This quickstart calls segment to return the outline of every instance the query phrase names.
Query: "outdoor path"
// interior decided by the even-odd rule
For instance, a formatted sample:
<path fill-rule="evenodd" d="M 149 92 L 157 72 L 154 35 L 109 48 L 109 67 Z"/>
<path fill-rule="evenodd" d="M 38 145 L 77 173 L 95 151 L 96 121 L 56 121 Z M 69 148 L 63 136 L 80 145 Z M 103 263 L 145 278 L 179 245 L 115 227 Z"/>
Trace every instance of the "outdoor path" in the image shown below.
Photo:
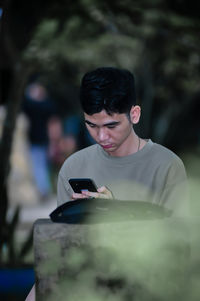
<path fill-rule="evenodd" d="M 57 204 L 56 197 L 55 197 L 48 200 L 43 203 L 38 204 L 33 206 L 26 207 L 24 206 L 21 211 L 20 218 L 21 225 L 22 223 L 26 224 L 30 223 L 30 224 L 34 223 L 37 219 L 44 218 L 49 218 L 49 214 L 57 207 Z"/>
<path fill-rule="evenodd" d="M 23 205 L 21 208 L 19 218 L 19 222 L 17 228 L 17 236 L 19 240 L 19 241 L 23 241 L 33 226 L 34 222 L 38 219 L 43 218 L 50 218 L 49 215 L 57 206 L 57 203 L 56 196 L 54 196 L 42 203 L 37 203 L 27 206 Z M 12 217 L 15 209 L 15 207 L 11 206 L 8 211 L 8 219 Z"/>

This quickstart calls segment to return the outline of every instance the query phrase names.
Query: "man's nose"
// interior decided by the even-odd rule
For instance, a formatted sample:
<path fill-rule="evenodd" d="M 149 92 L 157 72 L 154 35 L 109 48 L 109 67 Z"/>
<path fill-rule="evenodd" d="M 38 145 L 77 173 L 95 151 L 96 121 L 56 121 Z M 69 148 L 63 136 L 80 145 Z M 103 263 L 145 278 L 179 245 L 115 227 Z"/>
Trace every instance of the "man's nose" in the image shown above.
<path fill-rule="evenodd" d="M 99 131 L 98 135 L 99 141 L 105 141 L 108 137 L 108 136 L 107 132 L 105 128 L 100 128 Z"/>

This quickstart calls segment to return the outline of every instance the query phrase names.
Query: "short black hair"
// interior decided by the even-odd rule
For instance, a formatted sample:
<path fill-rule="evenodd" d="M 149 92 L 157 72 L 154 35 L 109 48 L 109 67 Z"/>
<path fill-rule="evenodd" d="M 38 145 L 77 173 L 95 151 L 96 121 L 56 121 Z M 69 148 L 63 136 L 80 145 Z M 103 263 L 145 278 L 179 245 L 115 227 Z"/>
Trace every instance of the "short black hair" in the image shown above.
<path fill-rule="evenodd" d="M 104 110 L 110 115 L 114 113 L 124 113 L 129 114 L 131 107 L 135 105 L 136 101 L 135 82 L 133 74 L 129 71 L 124 69 L 120 69 L 113 67 L 101 67 L 87 73 L 83 76 L 81 83 L 80 94 L 80 99 L 81 105 L 83 110 L 86 114 L 91 115 L 98 113 Z"/>

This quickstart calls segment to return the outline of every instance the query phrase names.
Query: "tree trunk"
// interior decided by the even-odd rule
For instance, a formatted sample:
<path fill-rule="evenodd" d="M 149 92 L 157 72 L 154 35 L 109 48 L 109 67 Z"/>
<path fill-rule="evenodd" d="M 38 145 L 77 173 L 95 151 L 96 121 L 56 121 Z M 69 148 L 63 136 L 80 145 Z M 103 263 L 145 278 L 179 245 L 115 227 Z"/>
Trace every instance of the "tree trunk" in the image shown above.
<path fill-rule="evenodd" d="M 1 263 L 2 251 L 3 243 L 7 241 L 9 235 L 8 231 L 8 227 L 6 219 L 6 216 L 8 205 L 7 181 L 10 169 L 10 158 L 12 147 L 13 136 L 17 118 L 19 110 L 21 105 L 24 87 L 28 77 L 29 71 L 27 67 L 20 63 L 18 63 L 16 68 L 14 69 L 10 92 L 8 97 L 6 109 L 6 116 L 4 122 L 2 136 L 0 144 L 0 159 L 1 163 L 0 174 L 0 239 L 1 243 L 0 248 L 0 261 Z"/>

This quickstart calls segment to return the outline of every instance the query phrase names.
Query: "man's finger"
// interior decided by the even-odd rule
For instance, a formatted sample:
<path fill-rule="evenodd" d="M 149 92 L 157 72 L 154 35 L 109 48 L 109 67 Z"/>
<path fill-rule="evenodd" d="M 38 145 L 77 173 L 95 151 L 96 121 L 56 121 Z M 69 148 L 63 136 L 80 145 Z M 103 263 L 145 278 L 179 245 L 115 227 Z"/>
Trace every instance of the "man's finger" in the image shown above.
<path fill-rule="evenodd" d="M 104 186 L 101 187 L 96 190 L 100 193 L 103 193 L 108 191 L 108 189 Z"/>
<path fill-rule="evenodd" d="M 83 196 L 84 194 L 84 197 L 91 197 L 98 198 L 99 197 L 99 193 L 94 192 L 86 191 L 83 190 L 82 193 Z"/>
<path fill-rule="evenodd" d="M 104 199 L 105 197 L 106 195 L 107 197 L 108 198 L 113 198 L 113 194 L 112 193 L 106 186 L 101 186 L 103 187 L 98 188 L 98 192 L 104 194 Z"/>
<path fill-rule="evenodd" d="M 110 198 L 108 194 L 105 194 L 101 193 L 103 194 L 99 193 L 99 198 L 104 199 L 109 199 Z"/>
<path fill-rule="evenodd" d="M 72 196 L 73 199 L 80 199 L 81 197 L 81 199 L 86 197 L 82 194 L 78 193 L 73 193 Z"/>

